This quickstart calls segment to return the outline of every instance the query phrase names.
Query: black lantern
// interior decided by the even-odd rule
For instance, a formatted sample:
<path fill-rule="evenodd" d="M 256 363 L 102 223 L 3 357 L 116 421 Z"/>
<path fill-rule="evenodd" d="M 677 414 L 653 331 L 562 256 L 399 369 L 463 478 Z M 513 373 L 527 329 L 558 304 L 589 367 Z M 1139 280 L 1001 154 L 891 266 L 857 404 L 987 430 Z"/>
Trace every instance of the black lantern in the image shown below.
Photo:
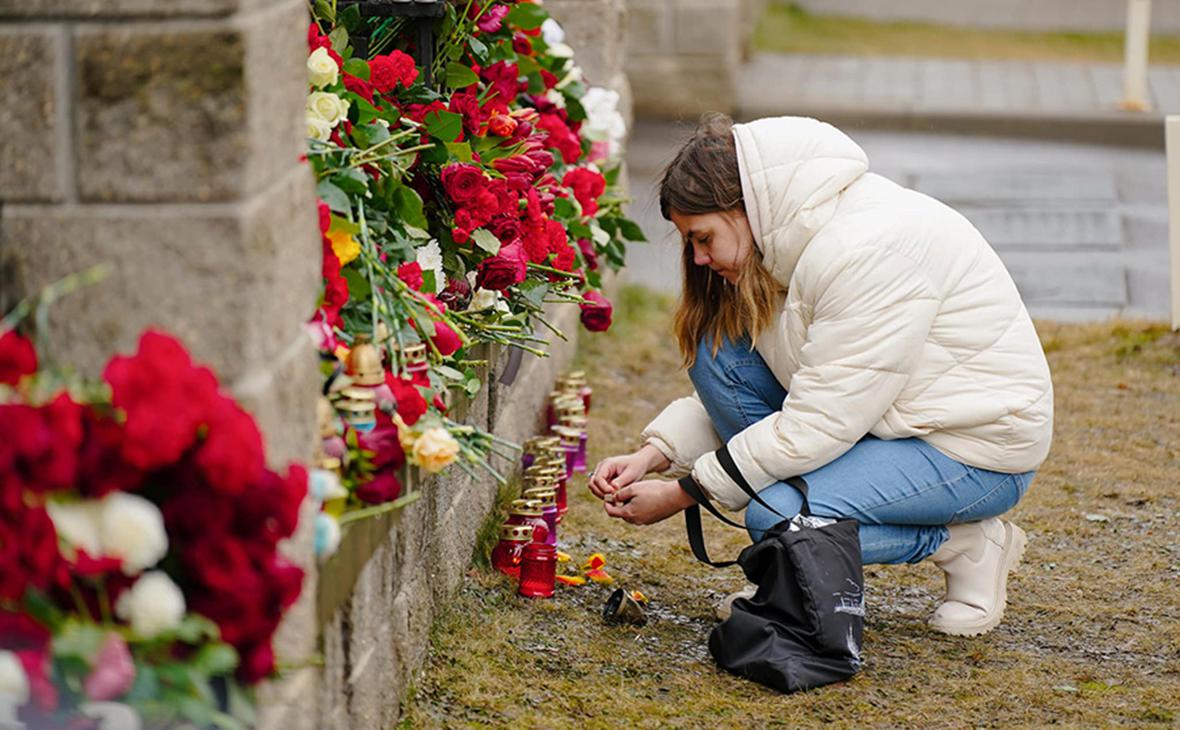
<path fill-rule="evenodd" d="M 445 15 L 445 0 L 339 0 L 338 12 L 350 6 L 356 6 L 362 18 L 406 18 L 412 26 L 416 48 L 413 55 L 416 64 L 423 69 L 424 81 L 428 86 L 432 86 L 431 70 L 434 60 L 434 21 Z M 369 34 L 359 32 L 350 36 L 350 42 L 360 58 L 367 58 L 369 54 Z"/>

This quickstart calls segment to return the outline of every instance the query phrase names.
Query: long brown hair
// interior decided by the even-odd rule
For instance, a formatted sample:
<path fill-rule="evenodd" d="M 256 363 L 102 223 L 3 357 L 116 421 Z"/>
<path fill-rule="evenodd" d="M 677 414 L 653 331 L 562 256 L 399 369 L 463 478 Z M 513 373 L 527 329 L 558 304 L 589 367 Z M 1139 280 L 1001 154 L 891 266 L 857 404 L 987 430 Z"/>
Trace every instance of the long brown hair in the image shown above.
<path fill-rule="evenodd" d="M 762 265 L 762 253 L 755 247 L 745 261 L 736 283 L 732 285 L 709 267 L 695 265 L 691 242 L 685 241 L 682 251 L 683 292 L 674 320 L 674 328 L 684 367 L 691 367 L 695 362 L 699 341 L 708 336 L 715 356 L 723 339 L 734 340 L 748 334 L 752 341 L 772 320 L 783 288 Z M 733 120 L 721 113 L 708 113 L 702 116 L 695 131 L 663 173 L 659 198 L 662 217 L 670 221 L 673 211 L 686 216 L 712 213 L 745 213 L 736 148 L 732 133 Z"/>

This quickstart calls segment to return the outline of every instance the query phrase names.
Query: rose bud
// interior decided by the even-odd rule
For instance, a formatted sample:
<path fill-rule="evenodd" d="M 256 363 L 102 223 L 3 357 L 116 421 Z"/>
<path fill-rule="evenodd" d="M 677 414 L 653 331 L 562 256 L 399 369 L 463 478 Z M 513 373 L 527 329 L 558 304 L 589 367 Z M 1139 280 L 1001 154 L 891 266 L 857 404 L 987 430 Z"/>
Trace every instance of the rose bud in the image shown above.
<path fill-rule="evenodd" d="M 501 114 L 494 114 L 490 119 L 488 123 L 488 129 L 494 135 L 502 137 L 511 137 L 515 131 L 518 124 L 516 120 L 509 116 Z"/>

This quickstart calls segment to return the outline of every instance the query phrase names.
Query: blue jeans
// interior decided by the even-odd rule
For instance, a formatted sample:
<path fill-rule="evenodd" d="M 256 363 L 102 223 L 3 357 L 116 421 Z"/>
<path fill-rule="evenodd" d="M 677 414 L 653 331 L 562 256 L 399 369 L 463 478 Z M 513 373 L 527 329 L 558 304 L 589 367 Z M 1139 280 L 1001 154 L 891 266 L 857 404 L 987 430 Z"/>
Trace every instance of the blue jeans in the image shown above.
<path fill-rule="evenodd" d="M 918 438 L 883 440 L 869 435 L 832 462 L 802 476 L 809 486 L 808 505 L 815 516 L 857 519 L 864 563 L 918 562 L 934 553 L 949 535 L 944 525 L 981 520 L 1006 513 L 1024 496 L 1035 473 L 1007 474 L 961 464 Z M 746 339 L 722 344 L 715 358 L 704 338 L 689 375 L 718 435 L 726 441 L 748 426 L 781 409 L 786 391 Z M 783 481 L 762 489 L 758 495 L 787 518 L 799 513 L 803 495 Z M 784 519 L 751 500 L 745 515 L 745 524 L 753 540 L 760 540 L 765 530 Z"/>

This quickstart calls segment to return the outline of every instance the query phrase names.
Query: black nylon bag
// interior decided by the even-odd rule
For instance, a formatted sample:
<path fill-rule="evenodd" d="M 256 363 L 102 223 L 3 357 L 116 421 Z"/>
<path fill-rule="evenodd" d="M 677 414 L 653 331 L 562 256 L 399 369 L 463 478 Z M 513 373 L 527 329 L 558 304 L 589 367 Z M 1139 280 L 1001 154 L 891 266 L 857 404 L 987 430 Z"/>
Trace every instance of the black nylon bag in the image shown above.
<path fill-rule="evenodd" d="M 791 529 L 792 519 L 785 519 L 767 531 L 762 540 L 744 549 L 736 562 L 757 590 L 753 598 L 733 600 L 731 616 L 713 629 L 707 642 L 711 654 L 721 668 L 787 694 L 852 678 L 860 669 L 864 619 L 863 574 L 857 521 L 841 520 L 821 526 L 811 526 L 808 519 L 794 520 L 797 529 Z M 715 563 L 708 559 L 700 527 L 699 509 L 693 506 L 685 512 L 690 544 L 698 560 L 717 567 L 733 565 L 735 561 Z M 723 521 L 741 527 L 718 512 L 690 478 L 680 483 L 703 506 Z M 809 516 L 806 482 L 797 478 L 788 481 L 804 494 L 802 516 Z M 724 449 L 718 458 L 730 476 L 741 476 Z M 734 479 L 753 499 L 772 510 L 742 479 Z"/>

